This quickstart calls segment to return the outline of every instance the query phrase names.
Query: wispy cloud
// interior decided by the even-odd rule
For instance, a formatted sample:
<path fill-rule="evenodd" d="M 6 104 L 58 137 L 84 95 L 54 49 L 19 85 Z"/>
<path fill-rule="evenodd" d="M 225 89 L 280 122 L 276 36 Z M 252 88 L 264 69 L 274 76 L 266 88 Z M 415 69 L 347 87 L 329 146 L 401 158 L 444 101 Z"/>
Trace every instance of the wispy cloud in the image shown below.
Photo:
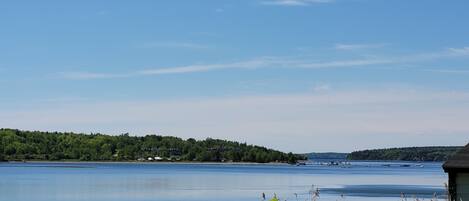
<path fill-rule="evenodd" d="M 448 50 L 455 54 L 465 55 L 469 55 L 469 47 L 464 47 L 462 48 L 449 48 Z"/>
<path fill-rule="evenodd" d="M 306 6 L 314 4 L 323 3 L 331 3 L 335 1 L 333 0 L 272 0 L 268 1 L 262 1 L 261 3 L 265 5 L 269 5 L 284 6 Z"/>
<path fill-rule="evenodd" d="M 356 60 L 351 60 L 333 61 L 327 62 L 307 63 L 303 63 L 298 65 L 299 67 L 304 68 L 310 68 L 314 69 L 321 68 L 334 68 L 343 67 L 364 66 L 381 64 L 385 64 L 396 63 L 397 60 L 391 59 L 358 59 Z"/>
<path fill-rule="evenodd" d="M 219 64 L 193 65 L 174 67 L 154 69 L 150 69 L 146 70 L 138 71 L 137 74 L 144 75 L 172 74 L 185 73 L 201 72 L 217 70 L 228 69 L 252 69 L 261 68 L 273 65 L 280 66 L 284 66 L 290 62 L 286 60 L 281 60 L 270 57 L 265 57 L 239 62 Z"/>
<path fill-rule="evenodd" d="M 459 70 L 443 69 L 427 69 L 423 71 L 432 72 L 441 73 L 458 74 L 469 74 L 469 70 Z"/>
<path fill-rule="evenodd" d="M 313 91 L 316 92 L 326 92 L 331 90 L 331 86 L 328 84 L 324 84 L 325 83 L 321 84 L 318 84 L 313 87 Z"/>
<path fill-rule="evenodd" d="M 380 44 L 336 44 L 334 47 L 334 49 L 341 50 L 353 50 L 370 49 L 381 48 L 386 46 L 388 44 L 382 43 L 378 43 Z"/>
<path fill-rule="evenodd" d="M 182 66 L 171 67 L 150 69 L 141 70 L 133 72 L 123 73 L 103 73 L 81 72 L 62 72 L 58 73 L 59 77 L 66 79 L 77 80 L 100 79 L 122 78 L 138 76 L 147 76 L 154 75 L 173 74 L 192 73 L 228 69 L 251 69 L 262 68 L 274 65 L 281 67 L 287 65 L 285 64 L 292 63 L 285 60 L 280 60 L 270 57 L 264 57 L 240 62 L 227 63 L 213 64 L 201 64 Z"/>
<path fill-rule="evenodd" d="M 302 68 L 309 69 L 332 68 L 359 67 L 394 64 L 405 64 L 432 61 L 435 60 L 469 56 L 469 48 L 455 49 L 457 48 L 451 48 L 447 50 L 439 52 L 400 56 L 388 57 L 363 58 L 359 59 L 325 61 L 321 62 L 316 61 L 312 61 L 308 58 L 296 59 L 276 57 L 261 57 L 249 60 L 228 63 L 210 64 L 197 64 L 193 65 L 144 69 L 132 72 L 124 73 L 104 73 L 82 72 L 64 72 L 60 73 L 60 77 L 67 79 L 99 79 L 122 78 L 140 76 L 144 76 L 170 74 L 192 73 L 231 69 L 248 69 L 271 68 Z"/>
<path fill-rule="evenodd" d="M 142 44 L 138 47 L 145 48 L 174 48 L 193 49 L 207 49 L 211 48 L 211 47 L 207 45 L 189 42 L 171 42 L 168 41 L 164 42 L 147 42 L 143 44 Z"/>

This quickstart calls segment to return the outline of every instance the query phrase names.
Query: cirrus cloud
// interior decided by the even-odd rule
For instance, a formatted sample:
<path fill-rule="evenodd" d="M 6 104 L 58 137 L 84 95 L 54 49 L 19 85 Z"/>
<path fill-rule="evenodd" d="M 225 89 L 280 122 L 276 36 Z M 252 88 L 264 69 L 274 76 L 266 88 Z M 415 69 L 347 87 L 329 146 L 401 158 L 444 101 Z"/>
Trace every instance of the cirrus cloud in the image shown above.
<path fill-rule="evenodd" d="M 293 68 L 308 69 L 334 68 L 367 67 L 394 64 L 411 64 L 432 61 L 442 59 L 448 59 L 469 56 L 469 48 L 466 47 L 462 48 L 449 48 L 444 51 L 416 54 L 412 55 L 392 56 L 371 57 L 343 60 L 338 59 L 326 61 L 314 61 L 310 58 L 299 58 L 269 57 L 260 57 L 248 60 L 227 63 L 205 64 L 197 64 L 182 66 L 165 67 L 144 69 L 125 73 L 110 73 L 82 72 L 63 72 L 59 73 L 59 77 L 67 79 L 77 80 L 98 79 L 126 78 L 140 76 L 151 76 L 169 74 L 195 73 L 231 69 L 246 69 L 273 68 L 284 68 L 295 69 Z"/>

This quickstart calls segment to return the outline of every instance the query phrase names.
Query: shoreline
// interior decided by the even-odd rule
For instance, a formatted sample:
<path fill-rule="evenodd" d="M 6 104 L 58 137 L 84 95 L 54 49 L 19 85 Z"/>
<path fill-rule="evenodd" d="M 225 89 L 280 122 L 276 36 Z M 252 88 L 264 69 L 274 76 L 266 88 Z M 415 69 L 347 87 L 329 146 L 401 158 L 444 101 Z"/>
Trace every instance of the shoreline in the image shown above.
<path fill-rule="evenodd" d="M 43 164 L 47 163 L 52 164 L 88 164 L 146 164 L 159 165 L 157 164 L 166 165 L 170 164 L 179 165 L 279 165 L 279 166 L 283 165 L 287 166 L 289 165 L 293 165 L 295 164 L 281 163 L 274 163 L 276 162 L 268 163 L 243 162 L 192 162 L 188 161 L 174 162 L 167 161 L 159 162 L 152 162 L 130 161 L 57 161 L 28 160 L 24 161 L 0 161 L 0 165 L 1 163 L 20 164 L 25 164 L 23 163 L 30 164 Z"/>

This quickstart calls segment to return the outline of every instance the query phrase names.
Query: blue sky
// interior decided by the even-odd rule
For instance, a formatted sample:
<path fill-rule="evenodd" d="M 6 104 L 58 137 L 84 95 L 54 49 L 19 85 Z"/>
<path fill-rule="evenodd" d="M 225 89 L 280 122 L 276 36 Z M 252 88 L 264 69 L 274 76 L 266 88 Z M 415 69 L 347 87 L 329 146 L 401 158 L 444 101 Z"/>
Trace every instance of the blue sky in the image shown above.
<path fill-rule="evenodd" d="M 401 146 L 440 145 L 462 145 L 468 142 L 469 124 L 469 29 L 467 25 L 469 1 L 405 0 L 237 0 L 230 1 L 5 1 L 0 6 L 0 92 L 0 127 L 53 131 L 100 132 L 114 134 L 128 132 L 138 135 L 153 133 L 202 139 L 209 137 L 243 141 L 295 152 L 322 151 L 350 151 L 358 149 Z"/>

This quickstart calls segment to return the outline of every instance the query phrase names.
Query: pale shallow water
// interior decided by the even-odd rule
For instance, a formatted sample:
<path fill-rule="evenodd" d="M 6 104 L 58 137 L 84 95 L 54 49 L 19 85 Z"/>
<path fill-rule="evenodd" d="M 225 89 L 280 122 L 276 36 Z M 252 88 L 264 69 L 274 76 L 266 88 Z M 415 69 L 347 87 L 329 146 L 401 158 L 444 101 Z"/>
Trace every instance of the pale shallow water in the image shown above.
<path fill-rule="evenodd" d="M 7 201 L 183 201 L 216 201 L 223 200 L 232 201 L 237 200 L 258 201 L 264 192 L 269 199 L 275 192 L 283 200 L 304 200 L 309 199 L 309 192 L 313 184 L 320 189 L 320 201 L 337 200 L 342 200 L 341 195 L 344 195 L 344 200 L 361 201 L 398 201 L 402 191 L 409 196 L 430 197 L 435 193 L 439 195 L 444 194 L 444 184 L 446 176 L 441 168 L 441 163 L 422 163 L 424 167 L 419 167 L 417 163 L 365 162 L 353 162 L 350 167 L 336 167 L 316 165 L 296 166 L 287 165 L 225 164 L 169 164 L 147 163 L 138 164 L 128 163 L 0 163 L 0 201 Z M 403 168 L 403 164 L 410 166 Z"/>

